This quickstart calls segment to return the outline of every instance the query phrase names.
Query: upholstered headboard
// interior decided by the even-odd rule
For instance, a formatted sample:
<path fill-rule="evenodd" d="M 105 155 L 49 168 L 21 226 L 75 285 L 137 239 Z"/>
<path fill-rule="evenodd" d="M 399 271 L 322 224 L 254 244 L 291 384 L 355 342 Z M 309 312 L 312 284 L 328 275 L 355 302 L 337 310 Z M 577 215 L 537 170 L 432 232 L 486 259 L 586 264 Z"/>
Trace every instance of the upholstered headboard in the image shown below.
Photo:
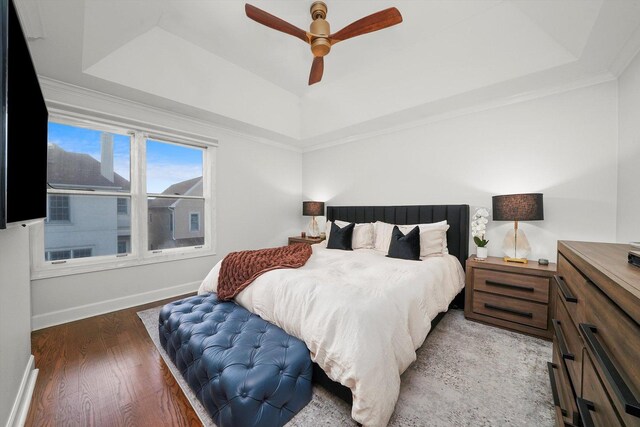
<path fill-rule="evenodd" d="M 327 206 L 327 221 L 339 220 L 359 223 L 381 221 L 399 225 L 429 223 L 447 220 L 450 227 L 447 233 L 447 240 L 449 252 L 458 258 L 464 269 L 468 257 L 469 239 L 469 205 L 415 205 L 411 206 Z"/>

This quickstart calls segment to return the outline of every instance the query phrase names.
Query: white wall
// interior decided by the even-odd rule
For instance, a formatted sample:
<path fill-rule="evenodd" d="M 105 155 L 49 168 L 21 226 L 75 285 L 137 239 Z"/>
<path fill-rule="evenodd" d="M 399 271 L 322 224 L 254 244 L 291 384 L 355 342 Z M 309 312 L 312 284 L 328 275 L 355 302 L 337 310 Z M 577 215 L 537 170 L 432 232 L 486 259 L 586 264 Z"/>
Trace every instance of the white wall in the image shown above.
<path fill-rule="evenodd" d="M 368 204 L 372 205 L 405 204 L 463 204 L 491 207 L 491 195 L 525 192 L 544 192 L 545 221 L 521 223 L 532 246 L 531 260 L 541 257 L 556 259 L 556 240 L 614 241 L 616 232 L 617 154 L 617 82 L 609 82 L 524 102 L 459 116 L 303 154 L 303 199 L 323 200 L 332 205 Z M 513 223 L 489 222 L 489 255 L 502 256 L 500 249 L 503 237 Z"/>
<path fill-rule="evenodd" d="M 31 329 L 30 306 L 28 229 L 18 225 L 11 226 L 5 230 L 0 230 L 0 425 L 6 425 L 10 416 L 14 403 L 18 397 L 23 376 L 28 367 L 31 354 L 31 346 L 30 335 Z"/>
<path fill-rule="evenodd" d="M 66 103 L 111 114 L 118 114 L 153 124 L 158 123 L 218 139 L 216 177 L 216 218 L 217 254 L 213 256 L 36 280 L 32 280 L 32 309 L 34 329 L 65 322 L 196 290 L 198 285 L 215 263 L 230 251 L 245 249 L 285 245 L 287 236 L 298 234 L 301 200 L 301 153 L 259 142 L 235 133 L 211 127 L 205 124 L 142 106 L 137 106 L 99 94 L 68 93 L 62 88 L 44 85 L 45 97 L 50 106 Z"/>
<path fill-rule="evenodd" d="M 640 222 L 637 215 L 640 211 L 640 192 L 639 188 L 640 182 L 640 55 L 637 56 L 620 77 L 618 81 L 619 89 L 619 156 L 618 185 L 617 240 L 624 243 L 632 241 L 640 241 Z"/>

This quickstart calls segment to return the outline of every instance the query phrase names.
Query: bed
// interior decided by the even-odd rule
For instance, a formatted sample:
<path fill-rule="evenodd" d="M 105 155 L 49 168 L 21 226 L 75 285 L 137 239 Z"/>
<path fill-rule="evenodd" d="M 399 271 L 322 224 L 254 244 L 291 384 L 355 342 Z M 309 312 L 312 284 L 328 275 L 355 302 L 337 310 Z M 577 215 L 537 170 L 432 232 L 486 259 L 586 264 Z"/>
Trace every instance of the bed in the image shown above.
<path fill-rule="evenodd" d="M 415 352 L 423 343 L 432 326 L 432 321 L 445 311 L 464 287 L 464 273 L 462 267 L 468 254 L 469 205 L 423 205 L 418 206 L 354 207 L 327 207 L 327 219 L 361 223 L 380 221 L 396 224 L 422 224 L 446 220 L 450 227 L 447 233 L 448 255 L 428 257 L 419 262 L 393 259 L 374 249 L 344 251 L 328 249 L 322 244 L 313 245 L 313 254 L 302 268 L 273 270 L 257 278 L 254 283 L 236 296 L 236 302 L 305 342 L 311 353 L 312 359 L 330 379 L 348 388 L 353 396 L 352 418 L 365 426 L 385 426 L 393 412 L 400 388 L 400 375 L 416 358 Z M 200 287 L 199 294 L 216 291 L 219 262 L 211 271 Z"/>

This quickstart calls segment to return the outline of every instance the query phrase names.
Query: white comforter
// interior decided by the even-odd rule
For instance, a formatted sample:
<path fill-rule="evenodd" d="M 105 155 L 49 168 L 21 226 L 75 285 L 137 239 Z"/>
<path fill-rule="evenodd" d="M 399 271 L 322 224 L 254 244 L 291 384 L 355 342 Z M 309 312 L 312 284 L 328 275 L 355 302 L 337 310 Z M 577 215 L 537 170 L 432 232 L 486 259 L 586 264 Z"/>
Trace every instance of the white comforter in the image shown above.
<path fill-rule="evenodd" d="M 352 418 L 366 426 L 386 426 L 393 412 L 399 393 L 401 373 L 416 359 L 415 350 L 422 345 L 431 327 L 431 320 L 440 312 L 445 311 L 453 298 L 464 286 L 464 273 L 458 260 L 454 256 L 431 257 L 419 262 L 388 258 L 374 250 L 363 249 L 352 251 L 331 250 L 319 245 L 313 245 L 313 255 L 302 268 L 273 270 L 262 275 L 235 298 L 239 304 L 304 341 L 311 352 L 311 358 L 334 380 L 350 388 L 353 395 Z M 220 261 L 211 271 L 200 287 L 199 293 L 216 292 Z"/>

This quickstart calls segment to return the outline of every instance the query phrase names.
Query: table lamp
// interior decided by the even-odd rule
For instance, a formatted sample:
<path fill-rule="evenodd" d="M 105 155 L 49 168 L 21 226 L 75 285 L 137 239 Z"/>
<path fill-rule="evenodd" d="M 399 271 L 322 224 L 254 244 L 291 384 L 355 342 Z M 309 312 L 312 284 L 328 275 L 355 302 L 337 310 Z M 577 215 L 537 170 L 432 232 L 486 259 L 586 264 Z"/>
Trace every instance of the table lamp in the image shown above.
<path fill-rule="evenodd" d="M 492 200 L 493 216 L 493 221 L 514 221 L 514 228 L 507 233 L 503 242 L 503 250 L 506 255 L 503 261 L 512 262 L 527 263 L 527 257 L 531 250 L 529 243 L 523 230 L 518 230 L 518 221 L 531 221 L 544 219 L 543 208 L 543 193 L 528 193 L 526 194 L 516 194 L 493 196 Z"/>
<path fill-rule="evenodd" d="M 312 216 L 312 218 L 308 228 L 307 235 L 310 237 L 319 237 L 320 233 L 319 232 L 318 224 L 315 217 L 324 215 L 324 202 L 312 201 L 303 201 L 303 216 Z"/>

